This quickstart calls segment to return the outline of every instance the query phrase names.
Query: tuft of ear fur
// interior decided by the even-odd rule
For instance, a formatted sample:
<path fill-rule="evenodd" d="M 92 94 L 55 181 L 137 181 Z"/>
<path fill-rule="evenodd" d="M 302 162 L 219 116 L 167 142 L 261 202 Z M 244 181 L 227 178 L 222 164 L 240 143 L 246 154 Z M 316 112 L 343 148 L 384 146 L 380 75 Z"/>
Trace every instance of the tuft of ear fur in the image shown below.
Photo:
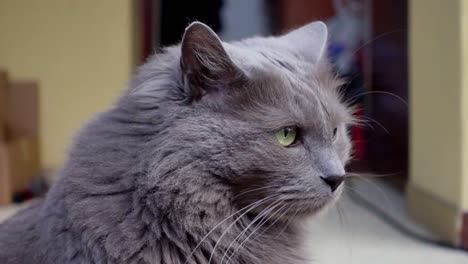
<path fill-rule="evenodd" d="M 305 25 L 286 34 L 279 37 L 278 40 L 282 42 L 284 46 L 288 46 L 289 47 L 299 54 L 309 62 L 314 63 L 318 63 L 326 54 L 326 48 L 328 37 L 328 32 L 326 24 L 320 21 L 316 21 Z"/>
<path fill-rule="evenodd" d="M 187 27 L 184 34 L 181 46 L 181 58 L 180 62 L 183 75 L 184 85 L 194 100 L 197 100 L 209 93 L 218 91 L 223 88 L 241 80 L 244 78 L 243 72 L 234 64 L 224 48 L 221 41 L 214 31 L 204 24 L 199 22 L 194 22 Z"/>

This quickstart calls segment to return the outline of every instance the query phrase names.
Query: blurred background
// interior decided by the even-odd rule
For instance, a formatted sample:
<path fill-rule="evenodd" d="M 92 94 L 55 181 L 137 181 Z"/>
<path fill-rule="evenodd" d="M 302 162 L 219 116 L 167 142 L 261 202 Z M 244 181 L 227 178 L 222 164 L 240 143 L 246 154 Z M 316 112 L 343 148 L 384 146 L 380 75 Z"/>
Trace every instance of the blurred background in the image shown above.
<path fill-rule="evenodd" d="M 0 0 L 0 220 L 10 215 L 26 201 L 44 194 L 66 158 L 67 151 L 73 136 L 83 123 L 97 112 L 107 109 L 125 89 L 136 67 L 159 48 L 178 43 L 188 23 L 197 20 L 209 24 L 225 41 L 236 40 L 256 35 L 278 34 L 315 20 L 325 21 L 330 31 L 328 53 L 337 74 L 348 80 L 344 88 L 345 98 L 359 109 L 357 115 L 366 125 L 349 129 L 354 141 L 355 157 L 347 169 L 358 174 L 349 181 L 346 193 L 337 206 L 311 223 L 313 243 L 310 248 L 319 263 L 468 263 L 468 100 L 468 0 L 215 0 L 193 1 L 169 0 Z"/>

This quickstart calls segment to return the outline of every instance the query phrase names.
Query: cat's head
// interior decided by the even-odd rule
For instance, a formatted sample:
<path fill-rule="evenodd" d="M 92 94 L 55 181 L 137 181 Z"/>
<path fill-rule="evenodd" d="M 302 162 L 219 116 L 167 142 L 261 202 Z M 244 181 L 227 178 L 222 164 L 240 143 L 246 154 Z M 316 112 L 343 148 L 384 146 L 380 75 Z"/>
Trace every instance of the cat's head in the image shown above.
<path fill-rule="evenodd" d="M 216 188 L 214 183 L 229 187 L 232 193 L 230 200 L 240 207 L 260 201 L 265 201 L 253 212 L 273 206 L 301 215 L 313 213 L 335 200 L 342 191 L 345 172 L 344 167 L 350 156 L 350 140 L 347 134 L 347 127 L 353 119 L 345 104 L 341 102 L 338 90 L 340 83 L 329 70 L 325 58 L 327 35 L 326 25 L 321 22 L 315 22 L 281 36 L 264 38 L 254 38 L 232 43 L 223 43 L 211 29 L 202 23 L 195 22 L 186 29 L 181 45 L 176 47 L 179 60 L 176 65 L 175 79 L 165 84 L 175 86 L 165 96 L 176 103 L 168 105 L 163 118 L 173 120 L 166 127 L 151 166 L 151 173 L 163 175 L 166 183 L 163 188 L 178 187 L 180 192 L 196 192 L 194 185 L 205 185 L 206 189 Z M 151 83 L 155 77 L 140 82 L 142 94 L 147 94 L 160 89 Z M 142 68 L 148 72 L 152 67 Z"/>

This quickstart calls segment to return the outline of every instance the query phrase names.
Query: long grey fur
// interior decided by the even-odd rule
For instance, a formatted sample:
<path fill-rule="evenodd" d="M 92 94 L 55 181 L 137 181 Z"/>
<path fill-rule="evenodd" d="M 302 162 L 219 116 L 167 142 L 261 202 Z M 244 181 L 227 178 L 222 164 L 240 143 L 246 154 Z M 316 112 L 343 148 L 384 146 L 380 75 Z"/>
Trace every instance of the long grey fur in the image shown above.
<path fill-rule="evenodd" d="M 350 112 L 340 98 L 338 88 L 341 84 L 333 75 L 327 66 L 325 53 L 327 34 L 325 25 L 320 22 L 312 23 L 280 37 L 258 37 L 225 44 L 207 26 L 196 22 L 189 26 L 180 45 L 169 47 L 151 57 L 139 70 L 130 87 L 111 109 L 97 115 L 77 135 L 58 179 L 44 199 L 38 200 L 0 225 L 0 263 L 147 263 L 186 264 L 190 263 L 277 264 L 302 264 L 310 261 L 302 248 L 303 238 L 299 223 L 336 200 L 342 188 L 333 192 L 319 177 L 344 174 L 344 166 L 350 155 L 350 144 L 345 127 L 353 121 Z M 300 130 L 298 141 L 292 147 L 283 147 L 275 139 L 275 130 L 294 125 Z"/>

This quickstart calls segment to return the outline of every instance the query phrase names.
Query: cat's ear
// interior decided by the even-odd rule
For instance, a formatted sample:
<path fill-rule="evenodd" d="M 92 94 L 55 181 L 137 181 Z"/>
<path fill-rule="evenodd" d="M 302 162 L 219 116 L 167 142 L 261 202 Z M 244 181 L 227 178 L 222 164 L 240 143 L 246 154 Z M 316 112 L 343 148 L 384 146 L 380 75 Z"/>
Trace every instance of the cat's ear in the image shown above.
<path fill-rule="evenodd" d="M 206 94 L 219 91 L 219 90 L 232 85 L 232 83 L 240 81 L 244 76 L 242 71 L 234 64 L 224 48 L 219 38 L 214 31 L 204 24 L 199 22 L 194 22 L 186 28 L 181 45 L 181 67 L 183 75 L 185 88 L 191 95 L 193 99 L 197 100 Z"/>
<path fill-rule="evenodd" d="M 326 49 L 328 37 L 328 32 L 326 24 L 320 21 L 307 24 L 284 35 L 279 37 L 279 41 L 283 42 L 283 45 L 286 45 L 290 47 L 296 52 L 298 53 L 308 61 L 312 63 L 316 63 L 326 56 Z"/>

